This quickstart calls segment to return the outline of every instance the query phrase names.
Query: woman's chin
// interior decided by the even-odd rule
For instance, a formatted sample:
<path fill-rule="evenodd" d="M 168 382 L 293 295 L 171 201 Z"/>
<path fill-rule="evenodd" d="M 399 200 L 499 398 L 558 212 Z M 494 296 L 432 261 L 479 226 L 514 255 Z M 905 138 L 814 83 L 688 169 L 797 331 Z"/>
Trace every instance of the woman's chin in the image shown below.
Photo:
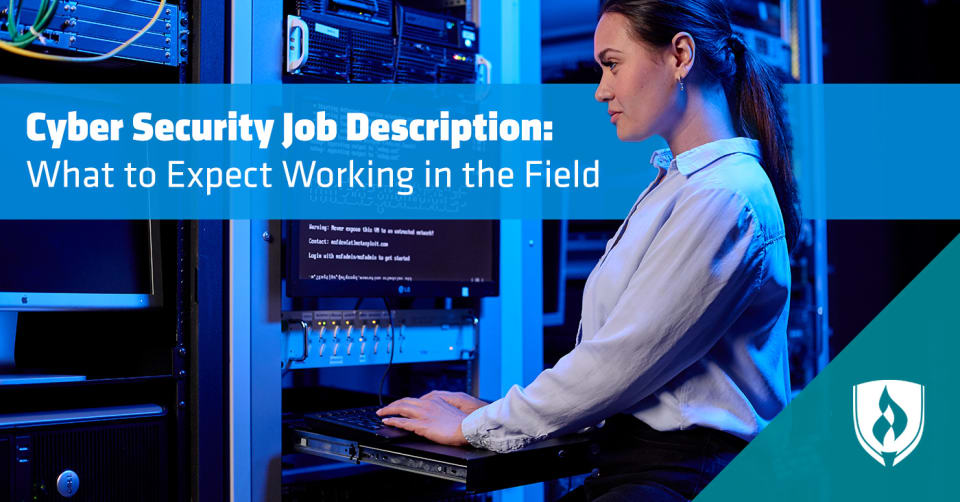
<path fill-rule="evenodd" d="M 630 128 L 624 127 L 618 124 L 617 129 L 617 135 L 620 140 L 624 142 L 640 142 L 650 137 L 650 134 L 646 134 L 635 130 L 631 130 Z"/>

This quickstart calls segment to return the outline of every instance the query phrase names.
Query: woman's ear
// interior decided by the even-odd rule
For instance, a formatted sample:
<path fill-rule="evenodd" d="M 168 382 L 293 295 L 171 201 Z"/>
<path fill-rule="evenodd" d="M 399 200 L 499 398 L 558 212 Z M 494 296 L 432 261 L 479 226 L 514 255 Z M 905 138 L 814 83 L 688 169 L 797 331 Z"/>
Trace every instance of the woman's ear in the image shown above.
<path fill-rule="evenodd" d="M 671 62 L 674 67 L 675 75 L 676 79 L 685 79 L 689 74 L 695 61 L 696 53 L 696 46 L 692 36 L 686 32 L 679 32 L 673 37 L 669 50 L 669 54 L 672 58 Z"/>

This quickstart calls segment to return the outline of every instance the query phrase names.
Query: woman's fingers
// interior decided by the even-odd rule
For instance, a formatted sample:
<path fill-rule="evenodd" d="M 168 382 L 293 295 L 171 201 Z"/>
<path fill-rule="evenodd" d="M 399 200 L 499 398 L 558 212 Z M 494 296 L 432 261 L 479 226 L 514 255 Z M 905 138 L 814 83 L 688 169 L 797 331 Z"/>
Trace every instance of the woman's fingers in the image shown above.
<path fill-rule="evenodd" d="M 468 414 L 489 403 L 487 403 L 468 394 L 461 392 L 438 391 L 434 390 L 424 396 L 420 399 L 429 400 L 441 400 L 455 407 Z"/>
<path fill-rule="evenodd" d="M 472 400 L 456 394 L 452 394 L 450 395 L 444 396 L 441 398 L 448 403 L 464 411 L 468 410 L 472 411 L 476 407 L 472 407 Z"/>
<path fill-rule="evenodd" d="M 419 428 L 418 420 L 399 417 L 390 417 L 383 420 L 384 424 L 413 432 L 417 432 Z"/>
<path fill-rule="evenodd" d="M 419 398 L 425 400 L 431 399 L 436 400 L 441 400 L 449 402 L 449 398 L 453 393 L 448 391 L 434 390 Z"/>
<path fill-rule="evenodd" d="M 377 412 L 380 416 L 389 415 L 401 415 L 388 417 L 383 419 L 383 424 L 411 431 L 438 443 L 452 445 L 463 445 L 468 444 L 462 433 L 461 422 L 466 415 L 450 403 L 436 397 L 429 399 L 418 399 L 406 398 L 393 403 Z"/>
<path fill-rule="evenodd" d="M 420 418 L 423 407 L 421 400 L 413 398 L 404 398 L 390 404 L 383 408 L 377 411 L 378 416 L 397 415 L 410 418 Z"/>

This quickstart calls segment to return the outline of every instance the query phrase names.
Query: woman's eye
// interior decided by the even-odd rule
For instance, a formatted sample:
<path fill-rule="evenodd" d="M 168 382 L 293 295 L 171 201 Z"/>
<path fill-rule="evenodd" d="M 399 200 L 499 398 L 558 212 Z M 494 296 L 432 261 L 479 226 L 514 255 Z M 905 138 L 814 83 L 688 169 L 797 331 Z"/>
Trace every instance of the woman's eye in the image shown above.
<path fill-rule="evenodd" d="M 618 63 L 613 61 L 606 61 L 602 63 L 602 64 L 610 69 L 611 71 L 615 69 L 615 68 Z"/>

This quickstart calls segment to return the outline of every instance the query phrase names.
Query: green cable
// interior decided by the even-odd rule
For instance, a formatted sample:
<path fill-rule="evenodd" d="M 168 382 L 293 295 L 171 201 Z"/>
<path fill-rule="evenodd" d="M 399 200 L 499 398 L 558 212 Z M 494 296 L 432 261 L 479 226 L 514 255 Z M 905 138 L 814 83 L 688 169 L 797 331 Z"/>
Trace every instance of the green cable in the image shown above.
<path fill-rule="evenodd" d="M 12 12 L 8 17 L 8 29 L 12 35 L 11 43 L 17 46 L 21 46 L 22 41 L 28 39 L 24 35 L 18 32 L 19 24 L 19 18 L 22 11 L 21 8 L 22 0 L 18 0 L 15 12 Z M 41 0 L 41 7 L 45 5 L 45 0 Z M 43 10 L 38 10 L 38 19 Z M 12 22 L 9 22 L 11 18 L 12 16 Z"/>
<path fill-rule="evenodd" d="M 16 46 L 23 47 L 35 40 L 36 36 L 28 30 L 28 31 L 23 34 L 19 35 L 18 39 L 14 42 Z M 35 31 L 38 22 L 44 13 L 46 8 L 47 0 L 41 0 L 38 8 L 37 13 L 32 25 Z M 20 11 L 18 6 L 18 17 Z"/>
<path fill-rule="evenodd" d="M 12 40 L 16 38 L 18 35 L 16 31 L 18 25 L 19 11 L 20 4 L 23 0 L 18 0 L 16 8 L 14 6 L 14 0 L 10 0 L 9 5 L 7 19 L 7 23 L 8 31 Z"/>
<path fill-rule="evenodd" d="M 46 11 L 45 15 L 35 24 L 34 28 L 37 33 L 41 33 L 46 30 L 52 20 L 58 4 L 59 0 L 52 0 L 49 7 Z"/>
<path fill-rule="evenodd" d="M 25 47 L 34 41 L 38 37 L 34 32 L 38 34 L 47 28 L 55 13 L 59 0 L 53 0 L 49 5 L 47 0 L 41 0 L 36 17 L 32 25 L 33 31 L 27 31 L 22 34 L 17 33 L 17 28 L 19 25 L 19 15 L 21 11 L 22 0 L 17 0 L 17 5 L 14 11 L 13 0 L 10 0 L 10 6 L 11 12 L 8 13 L 8 30 L 11 34 L 11 44 L 18 47 Z"/>
<path fill-rule="evenodd" d="M 20 23 L 20 15 L 22 12 L 22 0 L 18 0 L 16 11 L 16 17 L 15 22 L 13 26 L 14 34 L 13 43 L 18 44 L 26 38 L 25 36 L 18 31 Z M 42 13 L 42 9 L 45 5 L 46 0 L 41 0 L 40 7 L 42 8 L 37 11 L 37 19 L 40 15 Z"/>
<path fill-rule="evenodd" d="M 23 47 L 30 44 L 37 38 L 37 34 L 41 33 L 49 22 L 56 4 L 47 5 L 48 0 L 41 0 L 35 19 L 32 25 L 33 31 L 28 31 L 24 34 L 22 39 L 18 44 L 18 46 Z"/>

